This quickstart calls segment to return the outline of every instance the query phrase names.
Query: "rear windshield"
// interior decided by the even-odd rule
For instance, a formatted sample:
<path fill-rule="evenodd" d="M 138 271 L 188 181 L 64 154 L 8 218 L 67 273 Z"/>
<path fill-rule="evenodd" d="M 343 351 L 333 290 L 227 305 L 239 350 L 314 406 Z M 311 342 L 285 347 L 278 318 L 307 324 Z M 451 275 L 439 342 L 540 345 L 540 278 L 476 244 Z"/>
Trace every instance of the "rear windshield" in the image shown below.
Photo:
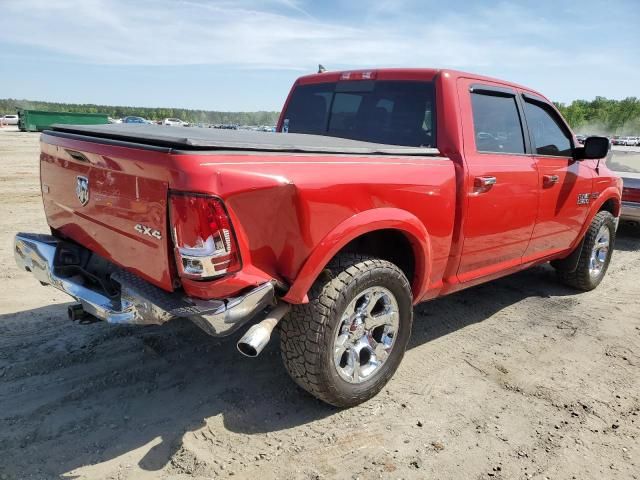
<path fill-rule="evenodd" d="M 281 131 L 286 132 L 331 136 L 385 144 L 424 147 L 436 147 L 435 126 L 434 91 L 432 82 L 394 81 L 373 81 L 363 80 L 326 83 L 297 86 L 293 92 L 283 119 Z"/>

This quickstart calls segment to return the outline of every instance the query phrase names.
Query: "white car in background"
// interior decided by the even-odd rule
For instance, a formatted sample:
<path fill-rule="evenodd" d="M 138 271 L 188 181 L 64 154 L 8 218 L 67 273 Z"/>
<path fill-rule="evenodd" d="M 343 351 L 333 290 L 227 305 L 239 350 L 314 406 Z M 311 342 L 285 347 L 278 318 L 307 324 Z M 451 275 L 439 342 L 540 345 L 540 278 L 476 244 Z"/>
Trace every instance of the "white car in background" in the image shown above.
<path fill-rule="evenodd" d="M 186 126 L 190 125 L 188 123 L 176 118 L 165 118 L 162 123 L 163 125 L 170 126 Z"/>
<path fill-rule="evenodd" d="M 5 115 L 1 117 L 0 118 L 0 124 L 5 125 L 18 125 L 19 121 L 19 116 L 17 115 Z"/>

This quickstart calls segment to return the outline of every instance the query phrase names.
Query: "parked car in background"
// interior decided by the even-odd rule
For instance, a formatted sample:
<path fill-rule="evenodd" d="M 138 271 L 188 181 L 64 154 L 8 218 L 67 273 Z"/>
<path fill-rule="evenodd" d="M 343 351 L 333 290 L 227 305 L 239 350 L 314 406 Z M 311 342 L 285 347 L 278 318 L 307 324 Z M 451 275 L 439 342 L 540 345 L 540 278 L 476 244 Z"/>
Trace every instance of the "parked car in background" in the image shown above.
<path fill-rule="evenodd" d="M 636 136 L 625 136 L 621 137 L 618 137 L 614 139 L 614 143 L 615 145 L 626 146 L 637 146 L 640 142 L 640 138 Z"/>
<path fill-rule="evenodd" d="M 145 124 L 152 123 L 142 117 L 134 116 L 127 116 L 122 119 L 122 123 L 129 124 Z"/>
<path fill-rule="evenodd" d="M 177 118 L 165 118 L 162 123 L 163 125 L 168 126 L 188 126 L 189 124 Z"/>
<path fill-rule="evenodd" d="M 607 162 L 608 167 L 617 175 L 621 178 L 623 182 L 621 210 L 620 220 L 640 224 L 640 162 L 637 155 L 631 153 L 627 155 L 617 155 L 610 158 Z"/>
<path fill-rule="evenodd" d="M 5 115 L 1 117 L 0 118 L 0 124 L 5 125 L 18 125 L 19 123 L 19 116 L 17 115 Z"/>
<path fill-rule="evenodd" d="M 583 145 L 585 141 L 588 136 L 583 134 L 578 134 L 577 136 L 576 134 L 576 139 L 579 144 Z"/>
<path fill-rule="evenodd" d="M 627 173 L 616 172 L 621 176 L 623 180 L 622 201 L 621 220 L 633 222 L 639 225 L 640 221 L 640 172 L 636 173 L 625 172 Z"/>

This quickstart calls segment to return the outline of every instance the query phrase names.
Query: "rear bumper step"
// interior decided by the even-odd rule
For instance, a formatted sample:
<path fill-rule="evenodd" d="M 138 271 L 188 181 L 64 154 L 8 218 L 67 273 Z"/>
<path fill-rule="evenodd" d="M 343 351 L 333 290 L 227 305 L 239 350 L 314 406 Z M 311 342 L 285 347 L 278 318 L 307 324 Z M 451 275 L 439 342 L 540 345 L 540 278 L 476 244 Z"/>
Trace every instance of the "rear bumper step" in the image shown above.
<path fill-rule="evenodd" d="M 81 303 L 86 312 L 102 320 L 115 324 L 162 324 L 174 318 L 186 318 L 190 319 L 209 334 L 215 336 L 225 336 L 232 333 L 250 320 L 256 314 L 275 303 L 274 285 L 268 282 L 258 286 L 243 295 L 222 300 L 202 300 L 186 297 L 180 293 L 167 292 L 124 270 L 118 270 L 110 277 L 121 285 L 119 294 L 110 296 L 105 292 L 89 287 L 81 275 L 62 276 L 55 264 L 56 251 L 64 242 L 55 236 L 38 234 L 18 233 L 14 241 L 14 255 L 17 265 L 24 270 L 31 272 L 42 284 L 50 285 L 66 293 Z"/>

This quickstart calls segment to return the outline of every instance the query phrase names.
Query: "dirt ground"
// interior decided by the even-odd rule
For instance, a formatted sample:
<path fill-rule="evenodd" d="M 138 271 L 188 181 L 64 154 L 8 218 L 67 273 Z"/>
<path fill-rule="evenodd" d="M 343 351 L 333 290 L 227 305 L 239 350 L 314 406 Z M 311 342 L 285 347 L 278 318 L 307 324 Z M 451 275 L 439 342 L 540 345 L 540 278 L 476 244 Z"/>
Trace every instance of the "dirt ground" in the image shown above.
<path fill-rule="evenodd" d="M 12 256 L 12 237 L 16 231 L 47 231 L 38 188 L 38 135 L 0 130 L 0 258 L 4 267 L 0 274 L 0 480 L 65 478 L 118 479 L 176 478 L 284 478 L 321 479 L 335 478 L 568 479 L 640 478 L 640 231 L 625 227 L 620 230 L 609 274 L 596 292 L 578 293 L 557 283 L 550 267 L 540 267 L 416 307 L 412 343 L 396 375 L 380 395 L 360 407 L 342 411 L 322 404 L 295 387 L 284 372 L 275 340 L 258 359 L 244 358 L 235 351 L 236 336 L 225 341 L 213 339 L 188 322 L 142 328 L 97 324 L 82 326 L 65 318 L 69 298 L 50 287 L 42 287 L 27 273 L 18 271 Z"/>

